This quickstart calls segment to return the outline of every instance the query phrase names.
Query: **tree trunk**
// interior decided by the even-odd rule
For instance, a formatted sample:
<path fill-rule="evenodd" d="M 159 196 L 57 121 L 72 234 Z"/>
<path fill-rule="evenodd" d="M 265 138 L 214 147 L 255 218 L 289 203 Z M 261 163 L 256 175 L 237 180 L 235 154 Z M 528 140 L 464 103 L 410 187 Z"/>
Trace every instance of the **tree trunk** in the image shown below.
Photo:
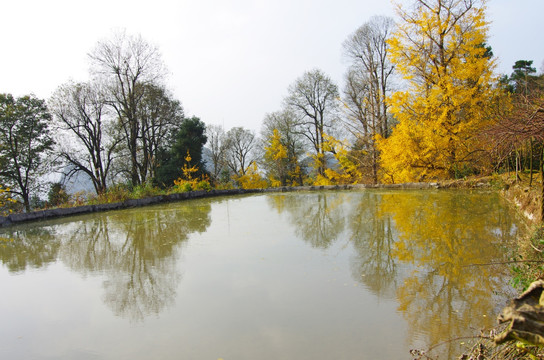
<path fill-rule="evenodd" d="M 31 211 L 29 199 L 29 195 L 28 192 L 24 191 L 22 196 L 23 198 L 23 202 L 24 208 L 27 213 Z"/>
<path fill-rule="evenodd" d="M 373 140 L 373 156 L 372 154 L 373 159 L 372 162 L 373 160 L 372 168 L 373 166 L 372 172 L 373 170 L 373 184 L 377 184 L 378 183 L 377 170 L 377 163 L 378 163 L 376 146 L 375 145 Z"/>
<path fill-rule="evenodd" d="M 515 181 L 517 184 L 519 177 L 518 169 L 519 165 L 519 155 L 517 150 L 516 149 L 515 158 Z"/>
<path fill-rule="evenodd" d="M 137 152 L 137 139 L 138 131 L 133 119 L 128 121 L 132 121 L 130 125 L 130 149 L 129 149 L 131 156 L 131 179 L 132 185 L 139 185 L 140 183 L 139 169 L 138 165 Z"/>
<path fill-rule="evenodd" d="M 541 178 L 541 216 L 540 218 L 541 222 L 544 222 L 544 146 L 542 147 L 541 156 L 540 172 Z"/>
<path fill-rule="evenodd" d="M 532 185 L 533 179 L 533 141 L 534 140 L 530 139 L 530 145 L 529 143 L 530 149 L 529 148 L 530 154 L 529 165 L 530 169 L 530 176 L 529 187 L 533 186 Z"/>

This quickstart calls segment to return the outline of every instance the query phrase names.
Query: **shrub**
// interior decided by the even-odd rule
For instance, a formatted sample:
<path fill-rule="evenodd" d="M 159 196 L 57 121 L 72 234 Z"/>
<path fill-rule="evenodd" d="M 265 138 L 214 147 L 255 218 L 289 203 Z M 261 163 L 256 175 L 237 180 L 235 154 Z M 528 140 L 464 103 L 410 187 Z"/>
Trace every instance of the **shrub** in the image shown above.
<path fill-rule="evenodd" d="M 269 183 L 259 174 L 258 168 L 256 162 L 253 162 L 244 175 L 239 176 L 236 180 L 240 185 L 244 189 L 252 189 L 267 188 Z"/>
<path fill-rule="evenodd" d="M 131 192 L 130 197 L 134 199 L 138 199 L 148 197 L 159 195 L 163 193 L 158 187 L 153 186 L 150 182 L 146 182 L 146 183 L 133 187 L 132 191 Z"/>
<path fill-rule="evenodd" d="M 174 187 L 174 192 L 186 192 L 193 191 L 193 187 L 191 182 L 178 182 Z"/>
<path fill-rule="evenodd" d="M 183 176 L 174 181 L 173 192 L 185 192 L 197 190 L 203 190 L 210 191 L 212 188 L 207 175 L 202 175 L 200 179 L 198 177 L 193 179 L 193 175 L 199 171 L 198 167 L 194 166 L 190 166 L 191 157 L 188 151 L 186 158 L 185 157 L 186 162 L 182 168 Z"/>
<path fill-rule="evenodd" d="M 16 200 L 12 199 L 10 195 L 10 189 L 8 188 L 4 188 L 1 184 L 0 187 L 0 215 L 4 216 L 5 215 L 9 215 L 7 214 L 12 213 L 16 204 Z"/>
<path fill-rule="evenodd" d="M 197 183 L 195 187 L 195 190 L 203 190 L 208 191 L 208 192 L 212 190 L 212 187 L 209 181 L 205 179 L 203 179 Z"/>
<path fill-rule="evenodd" d="M 48 199 L 47 203 L 49 207 L 50 206 L 57 207 L 68 202 L 70 198 L 66 191 L 65 185 L 59 182 L 57 182 L 52 184 L 48 193 Z"/>
<path fill-rule="evenodd" d="M 109 188 L 105 193 L 98 195 L 89 199 L 88 203 L 92 204 L 111 203 L 122 202 L 130 198 L 130 192 L 127 185 L 123 184 L 115 184 Z"/>

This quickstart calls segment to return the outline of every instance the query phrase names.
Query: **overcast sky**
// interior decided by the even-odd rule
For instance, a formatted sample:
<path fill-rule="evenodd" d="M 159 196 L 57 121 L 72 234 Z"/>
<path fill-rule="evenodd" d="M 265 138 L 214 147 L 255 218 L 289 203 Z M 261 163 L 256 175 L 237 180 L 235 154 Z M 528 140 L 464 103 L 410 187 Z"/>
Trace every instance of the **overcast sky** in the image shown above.
<path fill-rule="evenodd" d="M 144 39 L 158 46 L 170 74 L 168 85 L 183 105 L 187 115 L 199 116 L 206 124 L 222 124 L 227 129 L 238 125 L 259 131 L 265 114 L 280 109 L 289 85 L 306 71 L 319 67 L 341 87 L 346 64 L 342 59 L 342 42 L 373 15 L 395 16 L 390 0 L 179 0 L 175 1 L 99 0 L 82 2 L 71 0 L 39 0 L 11 1 L 5 0 L 2 4 L 0 68 L 0 93 L 11 93 L 17 96 L 32 93 L 47 100 L 56 88 L 70 79 L 83 82 L 88 79 L 88 54 L 99 40 L 110 37 L 114 29 L 124 29 L 130 34 L 141 34 Z M 518 59 L 534 60 L 535 67 L 541 72 L 544 56 L 543 0 L 488 0 L 488 19 L 491 23 L 489 43 L 499 61 L 498 73 L 511 73 L 511 66 Z"/>

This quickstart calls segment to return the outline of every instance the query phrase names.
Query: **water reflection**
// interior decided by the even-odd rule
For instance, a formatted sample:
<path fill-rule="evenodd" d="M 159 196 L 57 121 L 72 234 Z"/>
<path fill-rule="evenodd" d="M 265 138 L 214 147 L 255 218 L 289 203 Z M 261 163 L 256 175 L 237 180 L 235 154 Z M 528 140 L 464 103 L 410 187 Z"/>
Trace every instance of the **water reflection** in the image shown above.
<path fill-rule="evenodd" d="M 469 194 L 458 192 L 446 192 L 438 194 L 431 192 L 414 192 L 399 196 L 394 193 L 383 194 L 380 205 L 379 217 L 393 219 L 398 235 L 392 254 L 396 261 L 411 265 L 412 272 L 397 289 L 399 308 L 411 325 L 412 338 L 424 334 L 427 344 L 433 344 L 466 333 L 466 319 L 479 319 L 480 326 L 491 326 L 495 320 L 489 315 L 496 303 L 493 294 L 504 288 L 504 267 L 492 266 L 483 266 L 475 268 L 467 265 L 493 261 L 504 258 L 499 245 L 506 235 L 513 232 L 512 216 L 507 216 L 508 208 L 498 206 L 499 199 L 496 194 L 485 193 Z M 450 348 L 446 351 L 449 357 L 455 355 L 455 350 Z"/>
<path fill-rule="evenodd" d="M 49 263 L 56 261 L 59 248 L 61 244 L 61 240 L 53 236 L 49 228 L 34 228 L 26 231 L 23 231 L 10 229 L 0 236 L 0 261 L 7 267 L 10 272 L 19 272 L 24 271 L 27 267 L 38 268 L 44 267 Z"/>
<path fill-rule="evenodd" d="M 490 193 L 471 193 L 459 191 L 393 192 L 368 191 L 347 197 L 339 193 L 324 193 L 311 197 L 307 196 L 279 195 L 270 198 L 269 204 L 279 212 L 289 212 L 292 224 L 305 240 L 318 247 L 329 247 L 344 229 L 356 255 L 351 260 L 352 277 L 381 298 L 396 299 L 399 309 L 410 325 L 409 343 L 430 345 L 473 331 L 467 328 L 467 319 L 475 319 L 478 326 L 492 326 L 494 319 L 491 313 L 498 302 L 494 296 L 505 287 L 503 266 L 484 266 L 475 268 L 467 265 L 503 259 L 505 255 L 501 245 L 510 240 L 516 233 L 513 216 L 507 207 L 500 205 L 498 195 Z M 460 349 L 451 343 L 448 348 L 438 350 L 448 358 L 456 355 Z"/>
<path fill-rule="evenodd" d="M 374 293 L 380 297 L 393 298 L 397 287 L 397 271 L 398 267 L 392 253 L 394 246 L 396 235 L 390 216 L 377 216 L 382 198 L 381 194 L 373 192 L 368 192 L 360 195 L 350 210 L 348 219 L 349 235 L 350 240 L 356 252 L 355 256 L 351 263 L 352 275 L 355 280 L 361 282 Z"/>
<path fill-rule="evenodd" d="M 289 214 L 289 222 L 294 225 L 296 234 L 311 245 L 312 247 L 326 249 L 337 239 L 344 229 L 345 223 L 343 204 L 345 194 L 337 194 L 334 196 L 324 193 L 317 193 L 298 196 L 288 196 L 282 195 L 269 197 L 269 204 L 280 213 L 286 210 Z"/>
<path fill-rule="evenodd" d="M 21 271 L 30 265 L 38 267 L 49 261 L 59 258 L 70 268 L 83 274 L 94 273 L 104 274 L 104 300 L 116 315 L 136 320 L 141 320 L 150 315 L 157 315 L 174 300 L 176 288 L 181 276 L 176 265 L 179 247 L 193 232 L 204 232 L 211 222 L 210 213 L 212 205 L 208 202 L 196 202 L 191 206 L 181 206 L 173 204 L 171 208 L 158 211 L 152 208 L 130 210 L 83 217 L 82 220 L 61 223 L 43 228 L 34 228 L 9 232 L 3 235 L 5 246 L 0 247 L 0 259 L 12 271 Z"/>
<path fill-rule="evenodd" d="M 88 348 L 103 352 L 101 358 L 142 358 L 151 351 L 164 350 L 164 358 L 281 358 L 330 358 L 341 353 L 342 357 L 405 358 L 410 347 L 424 348 L 456 336 L 475 333 L 467 326 L 484 327 L 493 323 L 493 312 L 505 283 L 500 267 L 466 267 L 471 264 L 504 260 L 503 244 L 517 235 L 516 220 L 495 194 L 452 191 L 366 191 L 271 194 L 227 200 L 209 199 L 78 217 L 3 230 L 0 242 L 0 262 L 12 273 L 2 278 L 7 290 L 2 298 L 4 325 L 0 349 L 14 349 L 11 324 L 20 324 L 29 338 L 41 339 L 36 354 L 48 347 L 53 358 L 62 358 L 62 351 L 55 348 L 57 337 L 70 351 Z M 454 358 L 459 354 L 456 348 L 440 348 L 439 358 Z M 127 321 L 119 321 L 115 316 L 140 321 L 139 327 Z M 81 320 L 80 331 L 74 331 L 74 316 Z M 48 272 L 24 271 L 47 266 Z M 41 295 L 49 300 L 36 306 Z"/>

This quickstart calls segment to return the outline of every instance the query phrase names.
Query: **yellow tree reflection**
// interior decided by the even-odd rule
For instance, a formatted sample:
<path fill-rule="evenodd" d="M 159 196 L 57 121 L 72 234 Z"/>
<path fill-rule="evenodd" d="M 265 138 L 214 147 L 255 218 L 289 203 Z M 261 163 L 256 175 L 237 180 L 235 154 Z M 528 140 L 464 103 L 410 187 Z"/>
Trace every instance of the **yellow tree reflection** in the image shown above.
<path fill-rule="evenodd" d="M 466 333 L 466 319 L 474 319 L 483 326 L 491 326 L 493 322 L 492 312 L 495 305 L 493 294 L 502 290 L 505 286 L 500 267 L 492 266 L 471 267 L 472 264 L 501 259 L 500 242 L 515 230 L 506 213 L 506 208 L 498 206 L 498 198 L 496 194 L 488 193 L 474 193 L 441 191 L 437 192 L 428 192 L 385 193 L 382 197 L 379 216 L 393 219 L 398 233 L 398 239 L 393 249 L 393 257 L 410 266 L 412 271 L 397 290 L 399 309 L 407 319 L 413 332 L 412 337 L 416 334 L 423 334 L 428 338 L 427 344 L 435 344 L 444 339 L 452 338 Z M 455 350 L 450 348 L 445 350 L 451 356 L 455 355 Z"/>

